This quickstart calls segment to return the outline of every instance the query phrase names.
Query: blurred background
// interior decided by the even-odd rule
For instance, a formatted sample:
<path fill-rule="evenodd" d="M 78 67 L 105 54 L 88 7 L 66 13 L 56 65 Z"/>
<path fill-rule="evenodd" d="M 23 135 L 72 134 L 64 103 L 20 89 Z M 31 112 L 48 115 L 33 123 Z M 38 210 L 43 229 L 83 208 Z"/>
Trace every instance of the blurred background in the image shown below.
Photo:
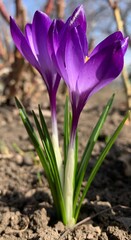
<path fill-rule="evenodd" d="M 35 11 L 40 10 L 45 12 L 52 18 L 61 18 L 65 21 L 67 19 L 78 5 L 83 4 L 87 18 L 88 27 L 87 30 L 87 34 L 89 43 L 89 47 L 90 51 L 101 41 L 110 34 L 118 29 L 122 31 L 126 37 L 131 35 L 131 0 L 120 0 L 116 1 L 112 0 L 69 0 L 36 0 L 38 1 L 32 0 L 27 1 L 25 0 L 0 0 L 0 100 L 0 104 L 5 102 L 9 105 L 12 101 L 13 97 L 17 94 L 25 103 L 28 102 L 31 96 L 34 92 L 36 87 L 32 88 L 37 85 L 38 78 L 38 74 L 22 57 L 15 47 L 12 40 L 10 35 L 9 22 L 9 15 L 13 16 L 20 27 L 22 31 L 24 31 L 24 27 L 27 22 L 31 22 Z M 123 87 L 127 98 L 127 107 L 131 109 L 131 85 L 130 81 L 131 69 L 131 41 L 129 41 L 129 47 L 125 59 L 125 67 L 121 77 L 122 80 L 119 82 L 123 83 Z"/>

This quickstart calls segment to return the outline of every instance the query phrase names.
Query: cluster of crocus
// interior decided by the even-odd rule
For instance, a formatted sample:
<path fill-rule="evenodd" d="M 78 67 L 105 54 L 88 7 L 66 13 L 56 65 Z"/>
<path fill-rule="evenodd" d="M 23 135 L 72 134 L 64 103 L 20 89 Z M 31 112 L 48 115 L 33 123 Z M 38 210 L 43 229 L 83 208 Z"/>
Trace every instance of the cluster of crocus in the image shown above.
<path fill-rule="evenodd" d="M 113 96 L 109 101 L 103 111 L 99 120 L 94 128 L 85 148 L 80 164 L 78 166 L 78 143 L 77 128 L 80 115 L 89 97 L 114 80 L 120 73 L 123 67 L 124 61 L 124 57 L 128 44 L 128 38 L 124 38 L 122 33 L 118 31 L 112 34 L 95 47 L 91 53 L 88 53 L 88 44 L 86 36 L 86 19 L 83 6 L 79 6 L 68 19 L 66 22 L 57 19 L 52 20 L 44 13 L 37 11 L 34 15 L 32 24 L 27 24 L 25 28 L 25 34 L 22 33 L 12 18 L 10 20 L 10 25 L 12 37 L 16 46 L 24 57 L 39 71 L 46 85 L 50 101 L 52 125 L 52 137 L 51 139 L 40 106 L 39 109 L 40 121 L 33 111 L 33 115 L 42 144 L 41 145 L 25 111 L 20 102 L 16 99 L 17 105 L 20 111 L 20 115 L 39 156 L 45 171 L 51 190 L 58 215 L 66 225 L 73 225 L 77 220 L 83 200 L 93 180 L 105 157 L 118 135 L 128 116 L 127 114 L 110 139 L 97 160 L 95 165 L 90 174 L 84 190 L 81 193 L 81 186 L 92 151 L 99 135 L 101 129 L 105 121 L 113 100 Z M 71 120 L 69 114 L 68 101 L 66 99 L 64 121 L 64 151 L 62 159 L 60 150 L 57 126 L 56 109 L 56 95 L 61 77 L 65 82 L 69 91 L 70 101 L 72 109 Z"/>

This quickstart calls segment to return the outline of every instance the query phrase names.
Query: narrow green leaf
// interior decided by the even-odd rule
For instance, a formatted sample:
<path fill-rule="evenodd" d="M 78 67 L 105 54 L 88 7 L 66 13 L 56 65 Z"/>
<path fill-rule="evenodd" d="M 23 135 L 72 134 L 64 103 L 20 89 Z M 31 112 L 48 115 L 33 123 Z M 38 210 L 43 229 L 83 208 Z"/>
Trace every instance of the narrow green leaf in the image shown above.
<path fill-rule="evenodd" d="M 53 178 L 54 178 L 54 181 L 56 181 L 56 179 L 59 179 L 59 175 L 57 166 L 55 158 L 55 156 L 52 156 L 51 152 L 52 148 L 53 147 L 48 144 L 50 141 L 51 140 L 47 139 L 48 135 L 44 135 L 44 134 L 41 127 L 37 117 L 34 111 L 33 110 L 33 114 L 34 118 L 37 128 L 38 131 L 43 145 L 47 158 L 48 162 L 49 163 Z M 47 126 L 44 127 L 47 128 Z M 45 132 L 47 132 L 46 130 Z M 52 146 L 52 143 L 51 144 Z"/>
<path fill-rule="evenodd" d="M 45 171 L 46 176 L 48 180 L 49 184 L 52 194 L 54 202 L 58 215 L 62 217 L 64 223 L 66 223 L 66 219 L 65 208 L 62 190 L 58 174 L 57 175 L 56 170 L 54 167 L 54 169 L 52 168 L 55 172 L 54 177 L 51 170 L 51 165 L 49 164 L 48 160 L 51 161 L 51 160 L 49 157 L 49 155 L 47 156 L 44 155 L 44 151 L 41 146 L 36 134 L 31 124 L 24 108 L 18 99 L 16 97 L 16 102 L 18 109 L 19 107 L 19 112 L 24 125 L 31 140 L 39 157 L 43 167 Z M 37 124 L 38 133 L 39 132 L 41 137 L 43 137 L 42 133 L 40 133 L 40 126 L 38 122 L 35 117 Z M 46 133 L 46 137 L 49 134 L 47 128 L 46 130 L 46 125 L 44 125 L 44 129 Z M 47 153 L 47 149 L 46 147 L 46 152 Z M 46 158 L 48 157 L 48 159 Z M 42 120 L 43 122 L 43 119 Z"/>
<path fill-rule="evenodd" d="M 23 117 L 23 122 L 24 120 L 24 118 L 30 127 L 30 130 L 31 128 L 34 132 L 34 130 L 32 126 L 32 125 L 29 120 L 26 112 L 24 107 L 19 100 L 15 97 L 16 104 L 20 112 L 18 113 L 21 113 L 22 116 L 20 117 Z"/>
<path fill-rule="evenodd" d="M 52 175 L 50 175 L 50 171 L 49 164 L 46 163 L 44 154 L 43 150 L 39 141 L 36 133 L 33 128 L 31 123 L 30 122 L 28 117 L 24 108 L 18 99 L 16 97 L 16 103 L 19 109 L 20 116 L 26 129 L 29 136 L 39 156 L 45 171 L 46 175 L 52 179 Z"/>
<path fill-rule="evenodd" d="M 51 160 L 50 159 L 54 172 L 55 170 L 55 178 L 57 177 L 59 180 L 60 181 L 57 165 L 56 159 L 52 143 L 48 130 L 46 124 L 44 117 L 41 110 L 40 105 L 39 108 L 39 112 L 40 118 L 42 129 L 41 128 L 39 123 L 39 129 L 41 136 L 46 152 L 46 153 Z M 35 115 L 35 120 L 38 127 L 38 120 L 36 116 Z"/>
<path fill-rule="evenodd" d="M 79 200 L 78 204 L 75 214 L 75 216 L 76 222 L 80 211 L 81 206 L 84 199 L 90 186 L 96 175 L 96 174 L 98 171 L 103 161 L 111 148 L 118 136 L 120 132 L 123 127 L 125 122 L 129 116 L 129 112 L 130 114 L 129 110 L 126 115 L 110 139 L 100 155 L 97 161 L 96 162 L 96 163 L 92 170 L 85 187 L 81 197 L 80 198 L 80 202 Z"/>
<path fill-rule="evenodd" d="M 41 125 L 42 130 L 44 137 L 44 139 L 42 141 L 44 145 L 44 150 L 45 148 L 47 158 L 50 163 L 51 169 L 52 167 L 52 172 L 54 175 L 55 186 L 55 190 L 57 195 L 57 203 L 56 201 L 55 205 L 57 204 L 58 206 L 55 207 L 58 207 L 59 205 L 60 210 L 59 210 L 60 212 L 64 223 L 66 223 L 65 205 L 64 203 L 62 187 L 61 185 L 60 178 L 58 171 L 56 160 L 56 159 L 52 143 L 48 130 L 46 124 L 44 117 L 41 110 L 40 105 L 39 107 L 39 113 Z"/>
<path fill-rule="evenodd" d="M 56 160 L 55 155 L 52 143 L 48 129 L 44 118 L 43 114 L 41 110 L 40 105 L 39 106 L 39 114 L 41 125 L 43 132 L 44 135 L 46 140 L 46 145 L 48 145 L 50 149 L 50 153 L 52 156 L 52 160 L 53 158 L 55 162 Z"/>
<path fill-rule="evenodd" d="M 96 125 L 93 130 L 91 135 L 87 144 L 84 152 L 82 158 L 79 169 L 78 168 L 78 173 L 76 175 L 76 187 L 74 197 L 74 213 L 75 211 L 75 210 L 79 196 L 81 187 L 85 174 L 87 168 L 92 152 L 92 151 L 97 140 L 101 129 L 102 128 L 107 116 L 112 105 L 112 104 L 114 97 L 114 93 L 113 95 L 109 100 L 102 113 Z"/>
<path fill-rule="evenodd" d="M 37 117 L 34 111 L 32 111 L 34 119 L 38 132 L 41 139 L 41 141 L 43 145 L 47 159 L 48 163 L 50 167 L 51 174 L 54 179 L 55 182 L 55 177 L 54 170 L 51 157 L 50 150 L 49 148 L 48 150 L 48 147 L 46 143 L 47 143 L 46 138 L 43 132 Z"/>
<path fill-rule="evenodd" d="M 35 122 L 40 136 L 43 144 L 47 159 L 48 163 L 49 163 L 52 176 L 54 180 L 54 189 L 56 193 L 56 201 L 54 201 L 56 208 L 59 208 L 59 211 L 61 216 L 63 220 L 63 222 L 66 222 L 66 218 L 64 201 L 63 196 L 62 188 L 60 180 L 60 177 L 58 171 L 56 160 L 53 148 L 51 139 L 48 131 L 44 117 L 41 110 L 40 105 L 39 107 L 39 117 L 40 115 L 41 126 L 40 124 L 35 113 L 33 112 Z"/>

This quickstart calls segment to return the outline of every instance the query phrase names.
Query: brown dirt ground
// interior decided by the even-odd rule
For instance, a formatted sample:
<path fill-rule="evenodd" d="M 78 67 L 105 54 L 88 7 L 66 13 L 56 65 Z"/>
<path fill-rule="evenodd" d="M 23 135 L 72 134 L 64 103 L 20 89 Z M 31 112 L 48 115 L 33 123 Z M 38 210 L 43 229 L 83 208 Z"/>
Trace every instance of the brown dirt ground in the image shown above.
<path fill-rule="evenodd" d="M 66 240 L 82 240 L 86 239 L 91 240 L 131 240 L 131 137 L 130 124 L 127 122 L 114 146 L 106 158 L 93 183 L 87 195 L 82 207 L 79 221 L 89 217 L 87 221 L 74 229 L 67 230 L 62 223 L 56 218 L 56 214 L 47 181 L 42 168 L 19 117 L 18 112 L 15 106 L 8 106 L 3 103 L 0 107 L 0 240 L 23 240 L 27 239 L 32 240 L 53 240 L 57 239 Z M 104 106 L 111 95 L 111 93 L 116 92 L 116 96 L 114 104 L 102 131 L 97 144 L 93 152 L 91 161 L 87 170 L 87 175 L 98 155 L 100 151 L 104 146 L 106 137 L 111 135 L 122 119 L 126 111 L 126 102 L 122 88 L 117 84 L 113 84 L 92 97 L 88 102 L 81 116 L 79 126 L 79 154 L 81 155 L 89 135 Z M 48 100 L 46 92 L 37 91 L 31 100 L 31 105 L 29 109 L 33 109 L 37 111 L 37 104 L 41 103 L 46 120 L 50 127 L 50 114 Z M 64 98 L 59 92 L 58 97 L 58 116 L 60 135 L 62 141 L 62 130 L 63 114 Z"/>

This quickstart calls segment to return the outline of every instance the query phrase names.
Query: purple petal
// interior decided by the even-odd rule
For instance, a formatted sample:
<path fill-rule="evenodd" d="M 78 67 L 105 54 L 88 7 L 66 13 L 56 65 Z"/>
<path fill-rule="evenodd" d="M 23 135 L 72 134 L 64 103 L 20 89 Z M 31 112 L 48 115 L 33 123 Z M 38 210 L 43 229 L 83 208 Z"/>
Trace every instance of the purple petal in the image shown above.
<path fill-rule="evenodd" d="M 81 68 L 83 67 L 84 63 L 84 57 L 85 57 L 83 52 L 83 48 L 81 44 L 82 41 L 83 43 L 83 38 L 81 41 L 81 37 L 82 39 L 84 35 L 79 35 L 79 31 L 75 28 L 73 28 L 69 33 L 67 37 L 68 37 L 65 50 L 65 65 L 68 76 L 68 79 L 66 79 L 64 78 L 71 91 L 75 91 L 76 87 L 77 79 Z"/>
<path fill-rule="evenodd" d="M 71 16 L 67 21 L 68 24 L 73 27 L 81 26 L 82 30 L 86 33 L 86 18 L 84 10 L 83 5 L 79 5 L 81 6 L 77 7 Z"/>
<path fill-rule="evenodd" d="M 64 61 L 62 56 L 66 55 L 65 54 L 65 47 L 69 37 L 68 36 L 70 31 L 74 28 L 81 28 L 81 32 L 86 32 L 86 19 L 84 11 L 82 4 L 81 6 L 77 7 L 71 16 L 69 17 L 61 31 L 61 32 L 59 36 L 60 41 L 60 48 L 57 53 L 57 58 L 59 62 L 60 68 L 58 70 L 63 77 L 63 72 L 65 77 L 66 73 L 64 73 Z M 82 44 L 83 50 L 87 55 L 87 39 L 86 41 L 84 40 Z M 63 69 L 62 70 L 62 71 L 59 70 Z M 80 31 L 79 29 L 78 31 Z M 55 28 L 56 30 L 56 27 Z M 55 37 L 56 39 L 56 36 Z"/>
<path fill-rule="evenodd" d="M 33 40 L 37 53 L 38 60 L 41 67 L 43 66 L 48 67 L 50 64 L 50 60 L 47 47 L 47 36 L 49 28 L 51 24 L 51 19 L 45 14 L 41 12 L 37 11 L 36 12 L 33 19 L 32 28 Z"/>
<path fill-rule="evenodd" d="M 51 25 L 48 32 L 48 48 L 50 57 L 52 60 L 58 72 L 60 73 L 59 67 L 56 56 L 57 51 L 60 43 L 61 35 L 61 30 L 63 29 L 64 23 L 63 21 L 59 20 L 54 20 Z"/>
<path fill-rule="evenodd" d="M 47 15 L 41 12 L 37 11 L 34 16 L 32 27 L 33 39 L 37 54 L 38 61 L 41 69 L 41 72 L 43 76 L 48 89 L 48 90 L 52 88 L 52 87 L 55 83 L 55 80 L 56 70 L 55 70 L 53 62 L 51 60 L 49 51 L 48 46 L 48 32 L 52 21 L 51 20 Z"/>
<path fill-rule="evenodd" d="M 107 46 L 103 48 L 101 47 L 99 51 L 90 58 L 85 65 L 80 74 L 77 84 L 77 88 L 78 88 L 80 93 L 84 92 L 86 88 L 87 94 L 87 98 L 108 84 L 116 78 L 120 73 L 123 67 L 124 61 L 124 56 L 125 50 L 123 54 L 123 47 L 124 45 L 124 49 L 127 48 L 127 38 L 123 40 L 118 40 Z"/>
<path fill-rule="evenodd" d="M 61 30 L 63 35 L 63 29 L 64 23 L 60 24 L 61 23 L 57 20 L 54 20 L 52 23 L 48 33 L 48 42 L 49 46 L 48 46 L 50 50 L 49 49 L 51 56 L 52 61 L 53 59 L 53 63 L 54 63 L 58 73 L 62 76 L 67 76 L 64 63 L 66 61 L 64 60 L 65 46 L 66 42 L 64 38 L 62 43 L 61 44 Z"/>
<path fill-rule="evenodd" d="M 52 56 L 52 54 L 55 55 L 58 49 L 61 38 L 61 30 L 62 30 L 64 26 L 64 22 L 61 20 L 53 20 L 48 32 L 48 46 L 50 55 Z"/>
<path fill-rule="evenodd" d="M 79 27 L 78 25 L 77 29 L 79 37 L 80 43 L 82 50 L 84 61 L 85 59 L 85 57 L 88 56 L 88 44 L 87 40 L 86 33 L 84 33 L 80 25 Z"/>
<path fill-rule="evenodd" d="M 85 33 L 86 29 L 86 19 L 83 7 L 82 5 L 76 9 L 72 15 L 63 26 L 59 27 L 59 23 L 58 21 L 54 21 L 51 26 L 49 32 L 49 39 L 53 39 L 51 45 L 53 45 L 49 48 L 52 49 L 53 47 L 52 54 L 52 58 L 59 73 L 63 78 L 67 80 L 68 79 L 67 72 L 65 68 L 65 60 L 64 55 L 65 57 L 65 52 L 67 48 L 66 43 L 68 46 L 69 39 L 69 35 L 71 30 L 76 27 L 78 28 L 77 30 L 79 33 L 84 31 Z M 82 48 L 82 53 L 87 55 L 87 42 L 86 37 L 80 39 L 80 44 Z M 59 49 L 58 49 L 59 44 L 60 45 Z M 76 48 L 76 44 L 74 47 Z"/>
<path fill-rule="evenodd" d="M 97 45 L 91 53 L 90 56 L 91 57 L 97 53 L 101 50 L 113 44 L 115 43 L 113 42 L 119 41 L 123 41 L 124 39 L 122 32 L 118 31 L 110 35 Z M 127 44 L 126 47 L 127 49 Z M 126 49 L 125 50 L 126 52 Z"/>
<path fill-rule="evenodd" d="M 25 36 L 27 40 L 34 55 L 37 60 L 38 60 L 37 55 L 37 49 L 34 42 L 32 32 L 32 24 L 26 24 L 25 29 Z"/>
<path fill-rule="evenodd" d="M 12 37 L 16 46 L 20 52 L 32 65 L 38 69 L 38 64 L 36 59 L 30 47 L 28 42 L 27 41 L 25 37 L 21 31 L 18 27 L 15 22 L 11 17 L 10 20 L 10 29 Z"/>

